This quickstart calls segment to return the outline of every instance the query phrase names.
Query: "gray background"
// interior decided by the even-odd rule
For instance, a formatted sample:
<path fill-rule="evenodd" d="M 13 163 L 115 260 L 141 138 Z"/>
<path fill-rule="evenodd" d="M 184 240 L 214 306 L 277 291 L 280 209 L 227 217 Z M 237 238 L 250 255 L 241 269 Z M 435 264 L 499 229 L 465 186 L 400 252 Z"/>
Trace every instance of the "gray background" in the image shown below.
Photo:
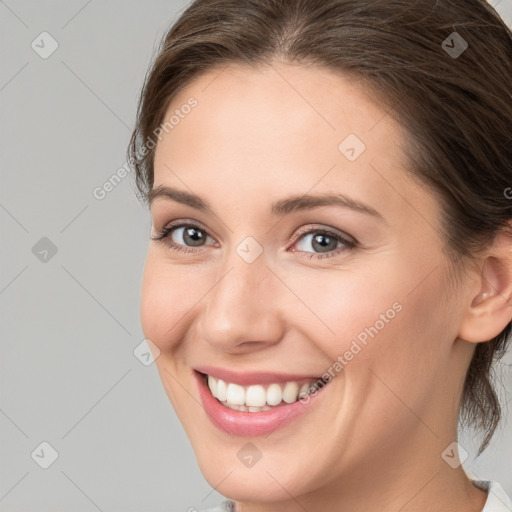
<path fill-rule="evenodd" d="M 223 500 L 200 475 L 189 441 L 166 396 L 154 365 L 145 366 L 132 352 L 143 340 L 139 316 L 140 282 L 150 228 L 150 216 L 136 198 L 133 176 L 128 176 L 102 200 L 95 199 L 92 193 L 125 163 L 125 150 L 135 117 L 136 100 L 146 70 L 163 33 L 186 5 L 185 1 L 153 0 L 145 2 L 103 0 L 51 1 L 0 1 L 1 68 L 0 73 L 2 184 L 0 191 L 0 218 L 2 229 L 0 291 L 1 320 L 0 421 L 1 432 L 0 511 L 185 511 L 189 507 L 205 508 Z M 512 440 L 507 403 L 506 416 L 489 449 L 474 462 L 478 439 L 464 432 L 459 442 L 471 453 L 464 466 L 473 478 L 498 480 L 512 496 Z M 58 42 L 58 50 L 43 60 L 30 45 L 45 30 Z M 512 0 L 493 1 L 509 26 L 512 22 Z M 48 470 L 39 466 L 50 460 L 51 451 L 40 444 L 46 440 L 59 454 Z M 511 390 L 510 367 L 503 365 L 505 386 Z M 503 405 L 512 395 L 502 392 Z M 510 353 L 503 363 L 512 364 Z"/>

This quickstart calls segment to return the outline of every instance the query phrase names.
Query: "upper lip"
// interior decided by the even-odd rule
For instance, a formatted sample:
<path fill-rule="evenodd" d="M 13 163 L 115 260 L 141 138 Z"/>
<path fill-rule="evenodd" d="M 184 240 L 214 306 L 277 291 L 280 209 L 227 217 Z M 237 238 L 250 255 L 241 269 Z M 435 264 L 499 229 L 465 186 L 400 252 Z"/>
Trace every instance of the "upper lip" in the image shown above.
<path fill-rule="evenodd" d="M 306 379 L 317 379 L 321 378 L 315 375 L 293 374 L 289 374 L 270 372 L 261 372 L 251 371 L 237 372 L 228 369 L 210 366 L 199 366 L 194 368 L 198 372 L 209 375 L 229 383 L 233 383 L 241 385 L 265 384 L 274 383 L 278 383 L 292 381 L 298 381 Z"/>

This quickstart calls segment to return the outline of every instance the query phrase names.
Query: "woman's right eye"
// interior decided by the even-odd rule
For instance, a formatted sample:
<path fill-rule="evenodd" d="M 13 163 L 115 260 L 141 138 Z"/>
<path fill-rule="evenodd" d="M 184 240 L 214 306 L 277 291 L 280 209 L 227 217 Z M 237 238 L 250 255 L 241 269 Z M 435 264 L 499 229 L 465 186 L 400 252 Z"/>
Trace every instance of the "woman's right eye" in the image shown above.
<path fill-rule="evenodd" d="M 194 252 L 194 247 L 200 247 L 204 246 L 204 242 L 209 238 L 213 240 L 209 235 L 207 235 L 205 230 L 195 224 L 189 223 L 168 225 L 158 232 L 156 236 L 152 237 L 152 240 L 164 242 L 163 243 L 173 250 L 188 252 Z"/>

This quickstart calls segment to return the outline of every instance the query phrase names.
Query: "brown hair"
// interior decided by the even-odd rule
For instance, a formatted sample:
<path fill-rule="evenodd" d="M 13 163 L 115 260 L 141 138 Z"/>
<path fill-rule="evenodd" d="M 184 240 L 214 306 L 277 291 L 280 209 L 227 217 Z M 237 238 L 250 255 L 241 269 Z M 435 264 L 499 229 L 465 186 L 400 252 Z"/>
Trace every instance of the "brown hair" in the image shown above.
<path fill-rule="evenodd" d="M 252 66 L 263 65 L 279 58 L 290 63 L 320 65 L 356 78 L 405 129 L 407 141 L 405 148 L 411 174 L 436 193 L 442 208 L 441 231 L 449 259 L 457 276 L 468 267 L 512 218 L 512 202 L 504 192 L 512 183 L 512 32 L 486 0 L 272 0 L 194 0 L 165 35 L 142 87 L 135 126 L 127 152 L 128 160 L 135 169 L 136 185 L 144 201 L 153 185 L 154 138 L 174 96 L 202 72 L 231 63 L 243 63 Z M 492 383 L 493 363 L 504 355 L 512 327 L 510 322 L 498 336 L 477 345 L 463 385 L 459 418 L 461 424 L 476 427 L 487 432 L 477 455 L 487 447 L 501 417 L 500 404 Z M 460 54 L 464 40 L 469 46 Z"/>

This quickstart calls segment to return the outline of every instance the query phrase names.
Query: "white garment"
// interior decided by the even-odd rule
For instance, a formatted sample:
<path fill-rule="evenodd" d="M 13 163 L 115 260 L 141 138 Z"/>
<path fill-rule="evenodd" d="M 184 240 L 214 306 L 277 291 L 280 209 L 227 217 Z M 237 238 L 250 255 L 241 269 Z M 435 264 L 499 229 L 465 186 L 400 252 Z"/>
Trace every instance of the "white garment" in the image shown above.
<path fill-rule="evenodd" d="M 512 501 L 498 482 L 494 481 L 472 480 L 473 484 L 485 491 L 488 492 L 488 496 L 482 512 L 512 512 Z M 198 512 L 234 512 L 234 503 L 230 500 L 224 500 L 219 506 L 212 508 L 199 510 Z"/>
<path fill-rule="evenodd" d="M 485 491 L 488 491 L 488 497 L 482 512 L 512 512 L 512 501 L 500 484 L 495 481 L 488 481 L 472 480 L 473 484 Z"/>

